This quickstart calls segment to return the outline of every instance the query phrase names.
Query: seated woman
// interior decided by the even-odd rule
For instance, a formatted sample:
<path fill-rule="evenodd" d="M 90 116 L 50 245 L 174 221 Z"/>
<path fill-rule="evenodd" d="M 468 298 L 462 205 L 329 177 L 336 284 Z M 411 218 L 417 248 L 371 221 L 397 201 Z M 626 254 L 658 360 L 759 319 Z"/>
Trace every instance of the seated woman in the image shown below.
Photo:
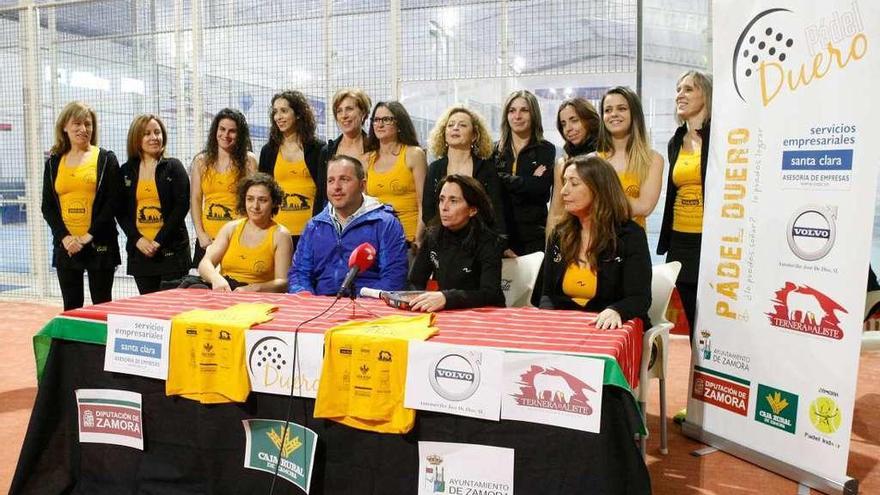
<path fill-rule="evenodd" d="M 469 176 L 454 174 L 445 177 L 441 182 L 442 186 L 439 193 L 439 213 L 431 222 L 410 272 L 409 281 L 414 288 L 424 290 L 431 275 L 439 284 L 439 291 L 424 292 L 410 301 L 412 311 L 438 311 L 444 309 L 457 309 L 487 306 L 504 306 L 505 300 L 500 286 L 502 246 L 501 238 L 494 229 L 494 215 L 489 198 L 479 181 Z"/>
<path fill-rule="evenodd" d="M 566 214 L 556 226 L 550 238 L 543 268 L 543 288 L 540 307 L 550 309 L 580 309 L 591 312 L 599 312 L 594 325 L 600 329 L 619 328 L 623 322 L 637 317 L 642 319 L 646 329 L 651 325 L 646 315 L 651 303 L 651 282 L 652 268 L 645 231 L 631 219 L 630 207 L 614 168 L 600 157 L 582 155 L 567 159 L 563 167 L 561 196 Z"/>
<path fill-rule="evenodd" d="M 273 217 L 278 213 L 283 197 L 282 189 L 272 177 L 264 173 L 256 173 L 241 180 L 237 188 L 237 214 L 246 217 L 232 221 L 223 226 L 215 239 L 208 247 L 205 255 L 199 265 L 199 274 L 214 290 L 223 291 L 272 292 L 287 292 L 287 278 L 292 256 L 292 240 L 288 230 L 274 221 Z"/>

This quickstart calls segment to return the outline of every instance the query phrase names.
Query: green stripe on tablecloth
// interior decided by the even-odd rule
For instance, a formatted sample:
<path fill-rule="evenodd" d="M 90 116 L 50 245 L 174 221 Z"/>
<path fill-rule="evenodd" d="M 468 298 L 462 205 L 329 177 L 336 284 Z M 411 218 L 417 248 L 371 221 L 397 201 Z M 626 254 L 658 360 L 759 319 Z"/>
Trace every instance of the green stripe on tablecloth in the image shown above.
<path fill-rule="evenodd" d="M 41 379 L 53 338 L 59 338 L 67 340 L 103 345 L 106 341 L 107 326 L 105 322 L 93 321 L 63 317 L 55 317 L 33 337 L 34 350 L 38 383 Z"/>
<path fill-rule="evenodd" d="M 99 399 L 78 399 L 78 403 L 85 404 L 93 404 L 116 405 L 129 407 L 136 408 L 140 408 L 141 404 L 135 402 L 122 400 L 106 399 L 101 398 Z"/>

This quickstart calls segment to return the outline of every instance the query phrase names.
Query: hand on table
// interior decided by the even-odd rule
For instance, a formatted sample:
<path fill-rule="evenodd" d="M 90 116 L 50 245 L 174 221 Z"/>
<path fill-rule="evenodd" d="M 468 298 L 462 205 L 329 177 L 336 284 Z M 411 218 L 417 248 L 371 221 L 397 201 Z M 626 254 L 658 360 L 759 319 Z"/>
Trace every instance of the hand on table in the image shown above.
<path fill-rule="evenodd" d="M 247 285 L 240 286 L 234 289 L 233 292 L 258 292 L 260 288 L 253 284 L 249 284 Z"/>
<path fill-rule="evenodd" d="M 431 291 L 420 294 L 412 299 L 410 302 L 411 311 L 435 312 L 441 310 L 445 307 L 446 301 L 445 295 L 440 291 Z"/>
<path fill-rule="evenodd" d="M 227 280 L 223 277 L 218 277 L 212 284 L 212 290 L 217 291 L 226 292 L 230 292 L 231 288 Z"/>
<path fill-rule="evenodd" d="M 621 328 L 622 324 L 622 320 L 620 315 L 615 309 L 607 308 L 598 314 L 594 322 L 596 328 L 601 330 Z"/>

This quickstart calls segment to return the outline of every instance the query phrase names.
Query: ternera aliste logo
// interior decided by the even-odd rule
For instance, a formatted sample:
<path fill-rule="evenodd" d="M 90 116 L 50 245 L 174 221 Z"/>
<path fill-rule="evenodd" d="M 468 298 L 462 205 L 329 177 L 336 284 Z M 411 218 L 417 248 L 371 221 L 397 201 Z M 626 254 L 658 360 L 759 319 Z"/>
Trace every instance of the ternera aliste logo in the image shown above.
<path fill-rule="evenodd" d="M 776 99 L 787 92 L 794 93 L 821 79 L 832 76 L 834 72 L 846 69 L 850 63 L 861 60 L 868 53 L 869 39 L 864 32 L 858 1 L 849 4 L 849 9 L 823 13 L 810 24 L 792 10 L 785 8 L 769 8 L 755 15 L 744 27 L 737 40 L 731 60 L 734 89 L 744 102 L 759 97 L 763 107 L 767 107 Z"/>
<path fill-rule="evenodd" d="M 809 286 L 786 282 L 783 288 L 775 292 L 776 297 L 772 302 L 774 309 L 770 312 L 766 313 L 772 325 L 777 327 L 827 338 L 838 340 L 842 339 L 844 335 L 837 312 L 847 313 L 846 309 L 825 294 Z"/>

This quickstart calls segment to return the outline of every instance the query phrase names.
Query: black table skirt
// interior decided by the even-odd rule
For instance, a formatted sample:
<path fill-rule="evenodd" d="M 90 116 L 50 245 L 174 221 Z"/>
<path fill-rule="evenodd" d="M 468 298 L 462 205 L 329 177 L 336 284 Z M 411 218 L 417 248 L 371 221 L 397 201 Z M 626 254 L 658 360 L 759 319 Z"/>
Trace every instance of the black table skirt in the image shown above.
<path fill-rule="evenodd" d="M 11 494 L 165 495 L 188 494 L 267 494 L 271 475 L 243 467 L 245 439 L 242 419 L 283 419 L 288 404 L 285 397 L 254 392 L 244 404 L 203 405 L 180 397 L 165 397 L 163 381 L 103 371 L 104 346 L 55 339 L 52 346 L 11 487 Z M 650 478 L 633 439 L 639 420 L 630 394 L 614 386 L 604 387 L 601 434 L 515 421 L 497 422 L 418 411 L 415 428 L 407 435 L 389 435 L 359 431 L 331 421 L 311 418 L 314 400 L 296 398 L 293 409 L 293 420 L 318 432 L 318 444 L 310 494 L 417 494 L 418 481 L 418 441 L 438 441 L 490 445 L 515 449 L 515 493 L 528 495 L 579 494 L 650 494 Z M 76 388 L 112 388 L 142 393 L 145 451 L 114 445 L 78 443 Z M 277 481 L 274 494 L 303 493 L 284 480 Z"/>

